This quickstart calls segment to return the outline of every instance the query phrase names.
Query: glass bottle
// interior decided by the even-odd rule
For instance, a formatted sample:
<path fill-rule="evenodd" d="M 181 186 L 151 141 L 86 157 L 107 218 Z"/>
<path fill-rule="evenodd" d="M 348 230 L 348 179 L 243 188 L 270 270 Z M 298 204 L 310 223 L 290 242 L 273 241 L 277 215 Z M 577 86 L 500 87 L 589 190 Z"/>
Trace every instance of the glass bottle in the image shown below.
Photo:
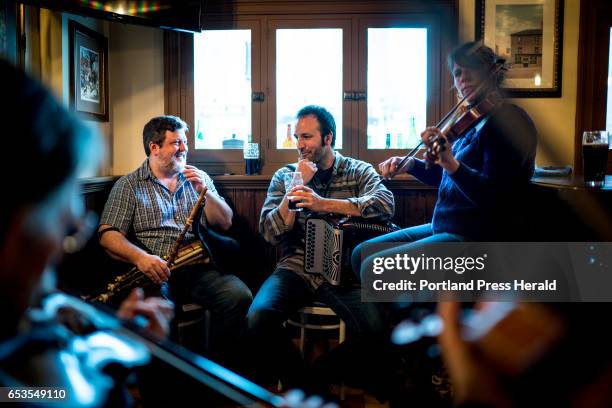
<path fill-rule="evenodd" d="M 204 139 L 203 134 L 201 130 L 200 123 L 200 119 L 197 120 L 196 133 L 196 137 L 198 140 L 202 140 Z"/>
<path fill-rule="evenodd" d="M 283 148 L 296 148 L 295 140 L 294 140 L 291 127 L 291 123 L 287 125 L 287 130 L 286 137 L 283 143 Z"/>
<path fill-rule="evenodd" d="M 415 146 L 419 143 L 419 139 L 416 132 L 415 120 L 414 116 L 411 116 L 409 122 L 410 122 L 409 129 L 409 133 L 406 142 L 407 146 L 405 147 L 408 148 L 410 144 L 411 145 Z"/>

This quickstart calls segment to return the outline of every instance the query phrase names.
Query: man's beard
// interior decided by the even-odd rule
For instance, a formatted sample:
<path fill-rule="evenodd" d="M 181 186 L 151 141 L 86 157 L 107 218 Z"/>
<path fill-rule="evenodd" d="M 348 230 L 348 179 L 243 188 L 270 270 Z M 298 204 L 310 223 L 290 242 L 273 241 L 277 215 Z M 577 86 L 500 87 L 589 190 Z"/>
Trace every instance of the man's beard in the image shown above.
<path fill-rule="evenodd" d="M 163 168 L 167 174 L 176 174 L 181 172 L 184 170 L 186 161 L 186 156 L 187 155 L 183 154 L 178 156 L 174 155 L 164 162 Z M 178 159 L 181 156 L 185 158 L 179 162 Z"/>
<path fill-rule="evenodd" d="M 324 157 L 325 156 L 324 145 L 313 150 L 311 150 L 309 155 L 307 158 L 312 162 L 318 165 Z M 300 154 L 301 158 L 306 158 L 306 155 L 305 157 L 301 151 Z"/>

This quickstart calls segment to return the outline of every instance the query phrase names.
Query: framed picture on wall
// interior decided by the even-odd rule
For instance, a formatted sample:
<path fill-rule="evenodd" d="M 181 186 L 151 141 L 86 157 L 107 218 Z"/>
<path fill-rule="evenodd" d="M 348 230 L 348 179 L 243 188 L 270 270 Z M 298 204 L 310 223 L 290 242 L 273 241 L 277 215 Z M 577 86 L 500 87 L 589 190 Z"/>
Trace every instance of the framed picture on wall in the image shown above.
<path fill-rule="evenodd" d="M 101 121 L 108 121 L 108 42 L 106 37 L 70 19 L 69 25 L 70 59 L 70 107 L 84 117 Z"/>
<path fill-rule="evenodd" d="M 491 48 L 500 56 L 504 58 L 509 69 L 502 87 L 510 97 L 561 97 L 563 18 L 563 0 L 476 0 L 476 38 Z"/>

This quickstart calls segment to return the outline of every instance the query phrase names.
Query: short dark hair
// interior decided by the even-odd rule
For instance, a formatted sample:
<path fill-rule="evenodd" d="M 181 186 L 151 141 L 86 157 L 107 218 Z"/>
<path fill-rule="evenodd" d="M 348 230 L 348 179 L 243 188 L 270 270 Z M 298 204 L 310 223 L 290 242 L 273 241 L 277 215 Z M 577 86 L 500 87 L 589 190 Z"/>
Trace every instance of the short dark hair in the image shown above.
<path fill-rule="evenodd" d="M 184 129 L 188 133 L 188 124 L 177 116 L 167 115 L 152 118 L 143 128 L 143 143 L 145 152 L 148 158 L 150 154 L 149 144 L 154 143 L 161 146 L 165 138 L 166 131 L 170 131 L 173 132 L 177 130 Z"/>
<path fill-rule="evenodd" d="M 502 64 L 506 61 L 494 53 L 492 49 L 484 45 L 480 42 L 472 41 L 459 46 L 452 50 L 449 54 L 447 59 L 449 70 L 453 72 L 454 63 L 462 67 L 482 71 L 489 71 L 497 64 Z M 498 72 L 495 83 L 498 85 L 502 82 L 504 78 L 505 70 L 501 68 Z"/>
<path fill-rule="evenodd" d="M 331 133 L 332 137 L 331 146 L 334 147 L 336 139 L 336 126 L 335 121 L 331 113 L 323 107 L 315 105 L 308 105 L 299 110 L 297 114 L 297 118 L 299 119 L 306 116 L 311 115 L 315 116 L 319 123 L 322 139 L 327 135 Z"/>
<path fill-rule="evenodd" d="M 0 240 L 4 239 L 10 221 L 18 209 L 43 203 L 71 177 L 76 177 L 79 170 L 91 162 L 92 154 L 100 152 L 100 146 L 95 133 L 64 108 L 46 88 L 36 80 L 4 60 L 0 59 L 0 76 L 3 80 L 3 89 L 7 95 L 11 95 L 11 102 L 0 111 L 0 120 L 6 124 L 19 124 L 17 139 L 23 147 L 23 157 L 29 165 L 19 167 L 19 177 L 24 180 L 36 180 L 36 185 L 27 182 L 11 183 L 11 198 L 3 201 L 3 209 L 0 213 Z M 14 174 L 16 163 L 9 159 L 0 161 L 0 173 L 7 175 Z"/>

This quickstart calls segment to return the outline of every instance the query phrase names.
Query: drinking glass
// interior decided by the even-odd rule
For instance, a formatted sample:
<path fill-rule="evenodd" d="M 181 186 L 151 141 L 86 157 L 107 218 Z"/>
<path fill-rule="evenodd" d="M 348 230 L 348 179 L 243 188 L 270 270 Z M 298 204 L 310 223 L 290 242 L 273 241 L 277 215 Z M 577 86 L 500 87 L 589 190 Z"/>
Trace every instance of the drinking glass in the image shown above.
<path fill-rule="evenodd" d="M 301 172 L 289 172 L 284 175 L 285 190 L 288 191 L 292 188 L 297 185 L 303 185 L 303 178 Z M 296 207 L 297 201 L 292 201 L 292 197 L 288 197 L 289 201 L 288 207 L 290 211 L 301 211 L 304 209 L 301 207 Z"/>
<path fill-rule="evenodd" d="M 251 175 L 259 173 L 260 168 L 259 147 L 258 143 L 246 143 L 243 151 L 243 155 L 245 162 L 245 175 Z"/>
<path fill-rule="evenodd" d="M 594 187 L 601 187 L 604 185 L 608 153 L 608 143 L 609 137 L 607 131 L 586 131 L 583 133 L 582 146 L 584 177 L 584 181 L 587 186 Z"/>

